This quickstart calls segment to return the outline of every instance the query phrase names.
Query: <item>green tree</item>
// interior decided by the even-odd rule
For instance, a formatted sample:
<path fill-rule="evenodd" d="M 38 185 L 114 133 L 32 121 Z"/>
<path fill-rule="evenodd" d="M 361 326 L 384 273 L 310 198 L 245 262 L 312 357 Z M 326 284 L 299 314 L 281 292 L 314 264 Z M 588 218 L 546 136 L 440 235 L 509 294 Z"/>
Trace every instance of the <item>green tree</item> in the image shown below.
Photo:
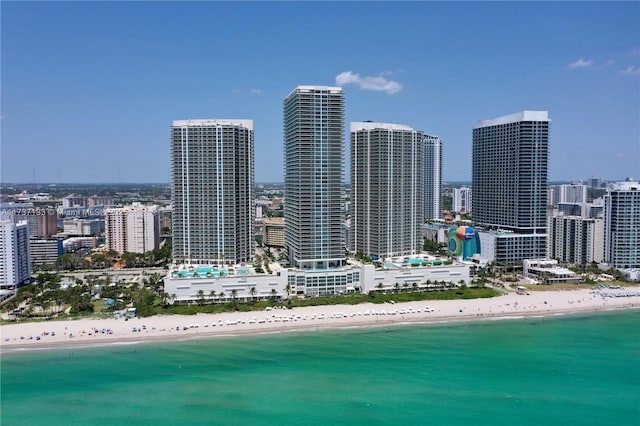
<path fill-rule="evenodd" d="M 231 293 L 232 301 L 234 309 L 234 310 L 238 310 L 236 298 L 237 296 L 237 291 L 236 289 L 232 289 Z"/>

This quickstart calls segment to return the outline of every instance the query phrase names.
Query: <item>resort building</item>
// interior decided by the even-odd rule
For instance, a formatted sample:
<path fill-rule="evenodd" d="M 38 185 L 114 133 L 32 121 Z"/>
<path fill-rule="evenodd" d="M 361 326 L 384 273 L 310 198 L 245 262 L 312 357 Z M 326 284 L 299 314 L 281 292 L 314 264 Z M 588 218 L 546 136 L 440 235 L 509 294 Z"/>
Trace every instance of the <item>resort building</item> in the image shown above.
<path fill-rule="evenodd" d="M 342 243 L 342 203 L 344 152 L 344 93 L 341 87 L 317 86 L 298 86 L 284 99 L 283 114 L 285 182 L 284 196 L 285 237 L 290 264 L 298 268 L 307 270 L 339 268 L 345 265 L 345 249 Z"/>
<path fill-rule="evenodd" d="M 472 170 L 473 215 L 474 221 L 483 226 L 499 232 L 480 232 L 482 257 L 493 258 L 498 264 L 513 263 L 520 264 L 524 259 L 544 258 L 546 254 L 547 238 L 547 187 L 549 118 L 547 111 L 524 111 L 495 119 L 480 121 L 473 131 Z M 488 242 L 489 237 L 495 240 L 492 244 Z"/>
<path fill-rule="evenodd" d="M 31 268 L 28 225 L 27 221 L 21 221 L 15 224 L 12 218 L 0 219 L 0 290 L 14 290 L 18 287 L 23 284 L 29 283 L 31 279 Z"/>
<path fill-rule="evenodd" d="M 605 241 L 604 252 L 605 260 L 617 269 L 640 269 L 640 182 L 630 180 L 623 182 L 618 182 L 610 185 L 604 199 L 604 237 Z"/>
<path fill-rule="evenodd" d="M 351 199 L 350 241 L 349 250 L 353 253 L 361 253 L 367 256 L 375 256 L 383 258 L 416 254 L 420 250 L 423 243 L 421 232 L 423 222 L 424 204 L 425 142 L 425 134 L 403 125 L 385 123 L 363 122 L 352 122 L 350 127 Z"/>
<path fill-rule="evenodd" d="M 468 213 L 472 212 L 472 191 L 470 187 L 464 186 L 462 188 L 453 188 L 452 207 L 453 211 L 461 213 Z"/>
<path fill-rule="evenodd" d="M 235 299 L 240 301 L 273 298 L 285 299 L 293 295 L 318 296 L 328 294 L 339 294 L 351 292 L 392 291 L 399 289 L 421 289 L 426 290 L 450 288 L 471 282 L 469 263 L 455 263 L 447 264 L 442 261 L 429 261 L 420 258 L 410 259 L 401 258 L 382 267 L 375 267 L 371 264 L 353 266 L 330 271 L 291 269 L 277 269 L 271 274 L 256 274 L 248 271 L 248 267 L 239 266 L 233 269 L 207 268 L 176 269 L 170 270 L 164 281 L 165 292 L 170 295 L 170 303 L 187 303 L 201 300 L 209 302 L 221 302 Z"/>
<path fill-rule="evenodd" d="M 208 265 L 232 264 L 251 261 L 255 253 L 254 231 L 254 120 L 216 119 L 174 121 L 170 129 L 171 171 L 173 254 L 174 261 Z"/>
<path fill-rule="evenodd" d="M 142 253 L 159 248 L 159 224 L 157 216 L 157 210 L 158 206 L 154 205 L 150 206 L 134 203 L 132 205 L 119 208 L 105 210 L 105 229 L 106 245 L 109 250 L 114 250 L 120 253 L 126 252 L 137 253 Z"/>
<path fill-rule="evenodd" d="M 438 219 L 442 217 L 442 140 L 436 136 L 425 135 L 424 140 L 425 147 L 424 150 L 424 220 Z"/>

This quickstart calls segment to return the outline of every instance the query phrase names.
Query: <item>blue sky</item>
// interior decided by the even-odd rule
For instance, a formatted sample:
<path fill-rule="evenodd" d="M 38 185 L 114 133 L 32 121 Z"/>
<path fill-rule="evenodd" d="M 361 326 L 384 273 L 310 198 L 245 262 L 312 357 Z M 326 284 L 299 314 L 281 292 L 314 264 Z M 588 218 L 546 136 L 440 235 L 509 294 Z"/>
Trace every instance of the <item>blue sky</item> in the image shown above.
<path fill-rule="evenodd" d="M 346 98 L 346 130 L 350 121 L 371 120 L 409 125 L 443 139 L 445 181 L 471 180 L 471 131 L 476 122 L 524 110 L 548 110 L 551 119 L 549 180 L 640 178 L 640 2 L 234 2 L 1 2 L 1 181 L 6 182 L 169 182 L 169 127 L 173 120 L 192 118 L 246 118 L 255 120 L 256 182 L 282 182 L 282 99 L 298 85 L 343 85 Z"/>

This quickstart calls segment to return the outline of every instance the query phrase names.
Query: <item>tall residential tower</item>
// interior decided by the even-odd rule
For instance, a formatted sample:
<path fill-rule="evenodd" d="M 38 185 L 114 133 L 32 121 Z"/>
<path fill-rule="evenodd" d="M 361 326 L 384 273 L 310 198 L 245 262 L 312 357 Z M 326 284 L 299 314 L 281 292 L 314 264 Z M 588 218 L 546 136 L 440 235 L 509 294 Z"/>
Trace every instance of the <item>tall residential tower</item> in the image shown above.
<path fill-rule="evenodd" d="M 172 196 L 173 210 L 172 216 L 173 248 L 174 261 L 183 261 L 195 264 L 230 264 L 250 261 L 254 254 L 253 220 L 254 216 L 253 200 L 254 182 L 254 120 L 208 119 L 204 120 L 184 120 L 174 121 L 170 129 L 171 153 Z"/>
<path fill-rule="evenodd" d="M 360 252 L 368 256 L 378 256 L 382 258 L 415 254 L 420 250 L 423 243 L 421 233 L 423 223 L 425 139 L 424 133 L 403 125 L 368 122 L 352 122 L 350 127 L 351 199 L 351 236 L 349 249 L 353 252 Z"/>
<path fill-rule="evenodd" d="M 473 129 L 472 170 L 473 218 L 478 223 L 500 231 L 495 241 L 493 254 L 497 263 L 520 263 L 523 259 L 544 258 L 546 254 L 547 226 L 547 187 L 549 120 L 547 111 L 525 111 L 491 120 L 483 120 Z M 481 242 L 483 254 L 488 245 L 482 243 L 482 235 Z"/>
<path fill-rule="evenodd" d="M 425 135 L 424 142 L 425 146 L 424 153 L 424 165 L 425 169 L 424 174 L 424 220 L 439 219 L 442 215 L 441 199 L 442 195 L 442 140 L 436 136 Z"/>
<path fill-rule="evenodd" d="M 614 267 L 620 269 L 640 269 L 640 182 L 630 180 L 611 184 L 604 198 L 604 237 L 605 241 L 604 258 Z"/>
<path fill-rule="evenodd" d="M 301 269 L 322 269 L 339 267 L 345 264 L 345 250 L 341 243 L 342 225 L 341 195 L 343 190 L 344 91 L 339 87 L 317 86 L 298 86 L 284 100 L 284 121 L 283 126 L 284 140 L 285 190 L 285 239 L 291 264 Z"/>

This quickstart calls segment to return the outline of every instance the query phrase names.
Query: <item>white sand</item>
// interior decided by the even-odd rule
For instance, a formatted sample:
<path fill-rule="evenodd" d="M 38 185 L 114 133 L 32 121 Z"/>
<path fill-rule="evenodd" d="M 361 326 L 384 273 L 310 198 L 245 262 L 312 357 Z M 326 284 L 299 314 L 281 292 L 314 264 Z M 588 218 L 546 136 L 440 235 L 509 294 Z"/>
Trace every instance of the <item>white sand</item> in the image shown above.
<path fill-rule="evenodd" d="M 600 311 L 640 307 L 640 291 L 632 288 L 633 296 L 608 298 L 588 290 L 558 291 L 534 291 L 529 295 L 510 294 L 488 299 L 481 299 L 374 304 L 319 306 L 283 310 L 225 313 L 220 314 L 174 315 L 128 319 L 89 319 L 11 324 L 0 326 L 0 350 L 71 347 L 120 342 L 128 343 L 152 340 L 172 340 L 291 331 L 299 331 L 351 327 L 362 327 L 411 323 L 436 323 L 456 321 L 489 320 Z M 134 327 L 141 331 L 133 331 Z"/>

